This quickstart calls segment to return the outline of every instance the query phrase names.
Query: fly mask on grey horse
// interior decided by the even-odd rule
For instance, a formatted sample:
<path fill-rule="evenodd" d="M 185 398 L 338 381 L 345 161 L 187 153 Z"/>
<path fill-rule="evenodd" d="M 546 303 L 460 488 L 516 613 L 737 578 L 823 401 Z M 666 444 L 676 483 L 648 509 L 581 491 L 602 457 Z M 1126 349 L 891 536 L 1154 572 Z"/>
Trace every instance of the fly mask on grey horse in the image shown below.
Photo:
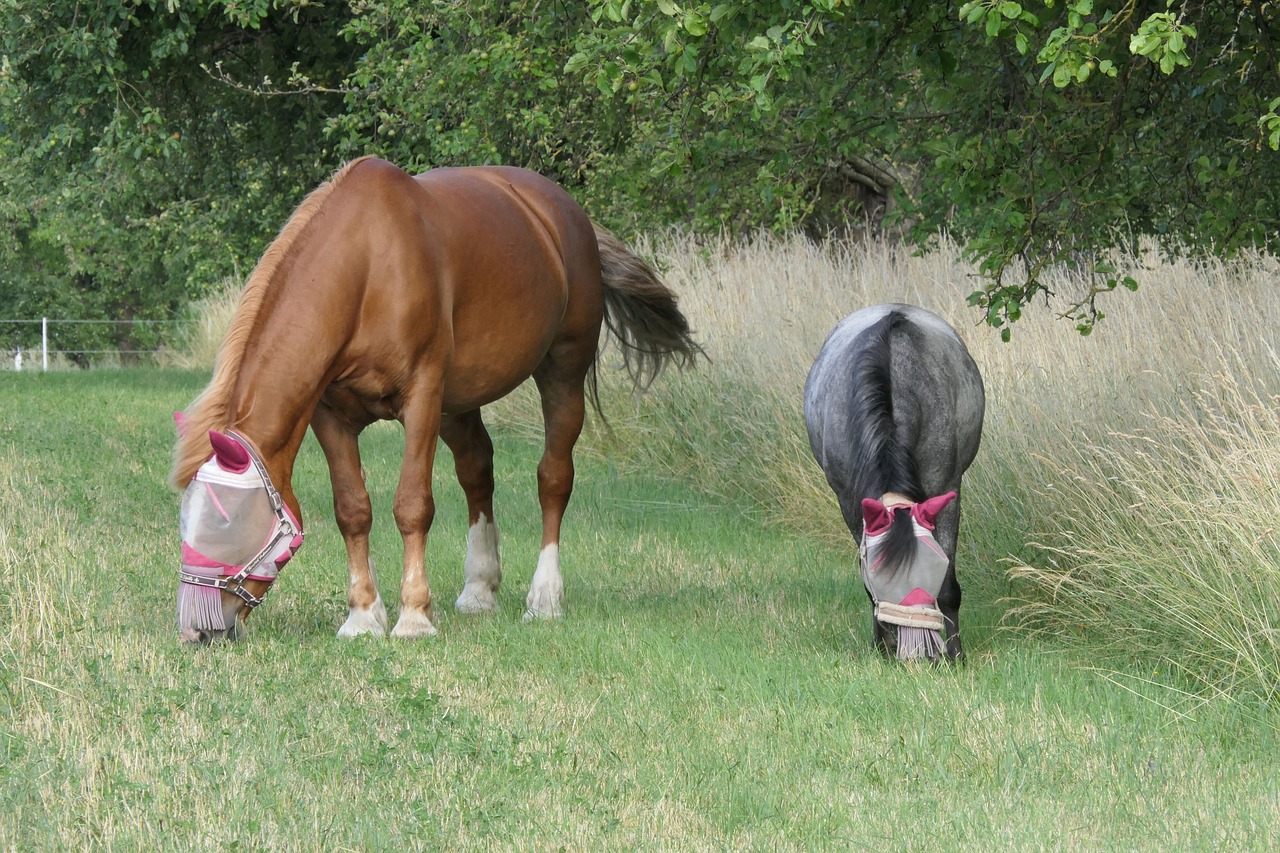
<path fill-rule="evenodd" d="M 898 656 L 903 659 L 938 656 L 942 648 L 943 613 L 935 606 L 948 571 L 949 557 L 933 535 L 937 514 L 957 496 L 955 491 L 913 504 L 899 495 L 885 495 L 881 500 L 863 499 L 864 530 L 860 550 L 861 577 L 874 605 L 874 618 L 883 623 L 899 626 Z M 910 535 L 894 526 L 910 525 Z"/>

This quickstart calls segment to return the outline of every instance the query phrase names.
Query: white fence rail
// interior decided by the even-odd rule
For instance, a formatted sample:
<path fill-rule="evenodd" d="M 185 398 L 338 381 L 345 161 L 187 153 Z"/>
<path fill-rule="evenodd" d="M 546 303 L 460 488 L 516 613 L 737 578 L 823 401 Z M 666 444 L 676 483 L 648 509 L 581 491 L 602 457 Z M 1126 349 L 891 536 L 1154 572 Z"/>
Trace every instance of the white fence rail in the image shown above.
<path fill-rule="evenodd" d="M 160 352 L 160 349 L 76 349 L 72 350 L 50 349 L 49 330 L 51 326 L 62 325 L 122 325 L 126 326 L 155 325 L 182 326 L 191 324 L 191 320 L 102 320 L 64 319 L 43 317 L 39 320 L 29 319 L 0 319 L 0 325 L 40 325 L 40 335 L 39 357 L 41 370 L 49 370 L 49 355 L 78 356 L 103 355 L 153 355 Z M 20 345 L 14 348 L 13 369 L 21 371 L 27 366 L 28 359 Z M 29 347 L 27 351 L 34 354 L 34 348 Z"/>

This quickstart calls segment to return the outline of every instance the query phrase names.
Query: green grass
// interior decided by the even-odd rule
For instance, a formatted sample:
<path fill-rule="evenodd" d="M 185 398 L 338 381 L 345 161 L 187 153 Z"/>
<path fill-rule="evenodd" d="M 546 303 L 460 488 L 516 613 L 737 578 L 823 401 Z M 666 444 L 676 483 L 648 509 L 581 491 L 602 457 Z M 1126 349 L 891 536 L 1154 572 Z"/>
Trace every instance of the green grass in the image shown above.
<path fill-rule="evenodd" d="M 172 442 L 171 411 L 190 401 L 208 374 L 169 371 L 0 374 L 0 673 L 0 849 L 857 849 L 1274 849 L 1280 841 L 1277 711 L 1266 703 L 1182 696 L 1179 672 L 1162 663 L 1096 668 L 1087 646 L 1001 628 L 1008 582 L 1000 563 L 1027 531 L 993 528 L 981 497 L 963 537 L 969 664 L 957 669 L 886 665 L 869 649 L 867 608 L 845 542 L 783 524 L 761 525 L 767 498 L 725 488 L 708 497 L 706 472 L 651 464 L 660 451 L 621 447 L 634 436 L 631 414 L 617 406 L 615 438 L 587 437 L 563 541 L 568 615 L 559 623 L 527 625 L 519 620 L 538 545 L 534 468 L 539 447 L 517 401 L 493 418 L 505 576 L 497 615 L 464 619 L 447 608 L 460 589 L 466 518 L 446 453 L 438 463 L 439 514 L 429 550 L 440 637 L 426 642 L 340 641 L 333 635 L 345 616 L 345 572 L 321 454 L 308 438 L 294 474 L 309 538 L 240 643 L 193 650 L 178 644 L 174 623 L 177 497 L 164 485 Z M 369 430 L 363 447 L 377 519 L 373 545 L 383 597 L 395 608 L 400 545 L 388 510 L 400 455 L 398 427 Z M 678 383 L 659 383 L 644 405 L 667 407 Z M 971 490 L 1009 487 L 987 468 L 976 472 Z"/>

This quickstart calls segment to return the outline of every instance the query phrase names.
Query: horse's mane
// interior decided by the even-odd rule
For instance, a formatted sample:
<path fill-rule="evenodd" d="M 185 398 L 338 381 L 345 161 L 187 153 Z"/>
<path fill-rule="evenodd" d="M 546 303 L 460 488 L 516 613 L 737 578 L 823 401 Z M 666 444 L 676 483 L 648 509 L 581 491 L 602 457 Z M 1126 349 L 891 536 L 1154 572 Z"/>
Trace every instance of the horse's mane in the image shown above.
<path fill-rule="evenodd" d="M 207 434 L 210 429 L 222 430 L 233 426 L 230 399 L 249 341 L 257 323 L 267 291 L 276 273 L 292 248 L 333 190 L 355 165 L 366 159 L 362 157 L 346 164 L 336 171 L 331 179 L 314 189 L 296 209 L 267 249 L 250 275 L 243 289 L 230 326 L 217 355 L 212 377 L 208 385 L 188 407 L 175 452 L 169 480 L 178 489 L 184 489 L 200 466 L 212 453 Z"/>
<path fill-rule="evenodd" d="M 852 382 L 855 389 L 851 417 L 857 453 L 854 463 L 854 487 L 857 497 L 880 499 L 885 493 L 895 492 L 917 502 L 925 499 L 911 452 L 899 439 L 895 425 L 892 397 L 891 362 L 892 330 L 906 318 L 899 311 L 890 311 L 887 315 L 867 329 L 861 350 L 854 359 Z"/>

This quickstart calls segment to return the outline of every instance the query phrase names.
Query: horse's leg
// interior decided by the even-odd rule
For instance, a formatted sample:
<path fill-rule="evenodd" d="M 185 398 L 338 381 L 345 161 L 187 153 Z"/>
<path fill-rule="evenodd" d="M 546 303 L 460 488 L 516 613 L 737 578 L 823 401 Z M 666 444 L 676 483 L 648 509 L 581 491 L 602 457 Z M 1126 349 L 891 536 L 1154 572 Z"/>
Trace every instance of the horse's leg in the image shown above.
<path fill-rule="evenodd" d="M 412 638 L 436 635 L 436 629 L 432 623 L 432 598 L 425 567 L 425 555 L 428 533 L 434 518 L 435 506 L 432 484 L 432 471 L 440 429 L 442 382 L 438 372 L 425 375 L 405 400 L 400 416 L 405 432 L 405 451 L 399 481 L 394 495 L 393 512 L 402 537 L 404 551 L 400 611 L 392 636 L 399 638 Z"/>
<path fill-rule="evenodd" d="M 873 616 L 872 622 L 873 630 L 873 646 L 889 661 L 897 658 L 898 635 L 896 626 L 882 623 Z"/>
<path fill-rule="evenodd" d="M 842 480 L 832 483 L 841 512 L 854 540 L 860 547 L 865 534 L 860 500 L 856 496 L 851 486 L 844 485 Z M 874 648 L 887 658 L 892 659 L 896 657 L 897 649 L 897 632 L 894 626 L 883 625 L 875 616 L 875 602 L 870 590 L 863 584 L 872 612 L 872 643 Z M 859 557 L 859 569 L 861 572 L 861 558 Z"/>
<path fill-rule="evenodd" d="M 466 495 L 469 525 L 466 556 L 464 565 L 465 585 L 455 604 L 458 610 L 466 614 L 496 610 L 495 596 L 502 579 L 498 545 L 499 537 L 493 511 L 493 445 L 482 420 L 481 413 L 478 409 L 461 415 L 442 417 L 440 435 L 453 454 L 457 478 Z"/>
<path fill-rule="evenodd" d="M 939 517 L 936 524 L 935 537 L 946 554 L 950 555 L 948 568 L 937 600 L 938 608 L 943 614 L 946 630 L 945 653 L 950 660 L 959 661 L 963 659 L 963 653 L 958 619 L 961 602 L 961 589 L 956 572 L 956 555 L 961 514 L 960 509 L 961 500 L 960 491 L 957 486 L 957 498 L 942 511 L 947 514 Z"/>
<path fill-rule="evenodd" d="M 326 457 L 330 471 L 335 518 L 347 550 L 349 581 L 348 594 L 349 616 L 338 632 L 339 637 L 352 637 L 364 634 L 386 635 L 387 627 L 387 614 L 377 588 L 369 553 L 369 534 L 372 523 L 371 503 L 362 474 L 357 435 L 339 421 L 328 406 L 322 402 L 317 407 L 311 419 L 312 428 Z"/>
<path fill-rule="evenodd" d="M 562 519 L 571 495 L 574 477 L 573 448 L 581 432 L 585 416 L 584 376 L 590 360 L 567 376 L 546 365 L 533 375 L 541 396 L 545 428 L 544 452 L 537 470 L 539 497 L 543 520 L 542 547 L 527 598 L 526 622 L 538 618 L 560 618 L 563 614 L 563 582 L 559 562 L 559 544 Z"/>

